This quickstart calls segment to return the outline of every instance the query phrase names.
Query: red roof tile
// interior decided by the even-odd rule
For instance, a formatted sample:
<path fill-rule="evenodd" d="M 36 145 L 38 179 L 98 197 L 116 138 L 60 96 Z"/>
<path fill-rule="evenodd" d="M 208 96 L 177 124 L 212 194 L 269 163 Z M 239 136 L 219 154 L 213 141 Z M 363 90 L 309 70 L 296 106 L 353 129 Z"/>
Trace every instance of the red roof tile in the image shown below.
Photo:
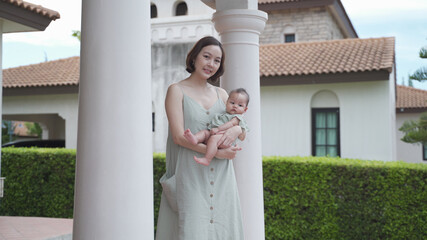
<path fill-rule="evenodd" d="M 20 8 L 25 9 L 38 14 L 42 16 L 47 17 L 52 20 L 56 20 L 56 19 L 60 18 L 60 14 L 57 12 L 53 10 L 51 10 L 47 8 L 42 7 L 42 6 L 30 3 L 20 0 L 1 0 L 1 1 L 12 4 Z"/>
<path fill-rule="evenodd" d="M 394 63 L 394 38 L 378 38 L 374 39 L 351 39 L 317 42 L 295 43 L 264 45 L 260 46 L 260 75 L 265 77 L 272 76 L 306 75 L 351 72 L 361 72 L 383 70 L 391 71 Z M 79 57 L 59 60 L 15 68 L 7 69 L 3 70 L 3 87 L 7 88 L 20 87 L 71 85 L 78 84 L 79 72 Z"/>
<path fill-rule="evenodd" d="M 69 58 L 52 61 L 36 64 L 7 69 L 3 70 L 3 88 L 37 87 L 48 86 L 54 86 L 77 85 L 79 82 L 80 57 L 72 57 Z"/>
<path fill-rule="evenodd" d="M 302 75 L 321 74 L 351 72 L 360 72 L 380 70 L 386 70 L 391 72 L 394 62 L 394 49 L 395 41 L 393 36 L 388 38 L 349 39 L 325 41 L 277 44 L 264 45 L 260 46 L 260 75 L 266 77 L 271 76 Z"/>
<path fill-rule="evenodd" d="M 397 88 L 397 95 L 396 108 L 399 109 L 403 108 L 406 109 L 414 109 L 427 108 L 427 91 L 425 90 L 415 88 L 398 85 Z"/>
<path fill-rule="evenodd" d="M 72 58 L 63 59 L 36 64 L 14 68 L 11 68 L 3 70 L 3 87 L 7 88 L 34 87 L 53 86 L 78 85 L 79 81 L 79 71 L 80 57 L 70 57 Z M 410 87 L 408 87 L 397 85 L 397 96 L 396 109 L 404 108 L 407 109 L 409 108 L 414 109 L 427 108 L 427 91 Z"/>

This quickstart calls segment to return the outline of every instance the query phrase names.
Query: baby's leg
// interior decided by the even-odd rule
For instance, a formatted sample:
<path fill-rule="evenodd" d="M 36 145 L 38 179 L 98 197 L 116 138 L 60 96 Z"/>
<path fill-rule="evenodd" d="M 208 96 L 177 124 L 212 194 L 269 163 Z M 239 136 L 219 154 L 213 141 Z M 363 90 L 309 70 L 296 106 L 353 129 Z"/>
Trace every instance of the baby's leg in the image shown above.
<path fill-rule="evenodd" d="M 196 144 L 204 142 L 205 140 L 209 138 L 210 132 L 211 131 L 206 130 L 202 130 L 195 134 L 194 135 L 192 134 L 190 129 L 188 129 L 184 131 L 184 136 L 191 144 L 196 145 Z"/>
<path fill-rule="evenodd" d="M 205 156 L 200 158 L 194 156 L 194 160 L 200 164 L 208 166 L 213 158 L 214 158 L 216 154 L 218 149 L 217 146 L 219 140 L 221 139 L 222 135 L 211 135 L 208 140 L 207 143 L 207 148 Z"/>

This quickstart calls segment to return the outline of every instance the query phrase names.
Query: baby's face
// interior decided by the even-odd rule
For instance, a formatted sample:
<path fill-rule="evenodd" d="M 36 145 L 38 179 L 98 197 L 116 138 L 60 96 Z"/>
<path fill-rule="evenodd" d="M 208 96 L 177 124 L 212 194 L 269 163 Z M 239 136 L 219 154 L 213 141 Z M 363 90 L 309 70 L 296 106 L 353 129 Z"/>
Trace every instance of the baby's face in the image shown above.
<path fill-rule="evenodd" d="M 242 114 L 246 112 L 247 108 L 247 96 L 241 93 L 232 93 L 229 97 L 226 104 L 226 109 L 227 113 L 232 114 Z"/>

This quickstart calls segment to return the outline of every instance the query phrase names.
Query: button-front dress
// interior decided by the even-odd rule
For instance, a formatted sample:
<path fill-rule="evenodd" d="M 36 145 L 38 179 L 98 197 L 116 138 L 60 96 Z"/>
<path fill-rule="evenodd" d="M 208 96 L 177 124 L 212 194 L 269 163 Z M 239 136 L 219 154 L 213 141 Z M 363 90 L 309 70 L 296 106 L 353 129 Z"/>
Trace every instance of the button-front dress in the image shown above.
<path fill-rule="evenodd" d="M 240 204 L 232 160 L 214 158 L 208 167 L 194 161 L 193 156 L 201 157 L 205 155 L 175 144 L 169 131 L 166 150 L 166 172 L 160 180 L 163 188 L 156 233 L 156 240 L 244 240 Z M 225 103 L 219 98 L 210 109 L 206 109 L 184 93 L 183 100 L 184 129 L 190 129 L 193 134 L 207 128 L 212 118 L 217 114 L 225 113 Z"/>

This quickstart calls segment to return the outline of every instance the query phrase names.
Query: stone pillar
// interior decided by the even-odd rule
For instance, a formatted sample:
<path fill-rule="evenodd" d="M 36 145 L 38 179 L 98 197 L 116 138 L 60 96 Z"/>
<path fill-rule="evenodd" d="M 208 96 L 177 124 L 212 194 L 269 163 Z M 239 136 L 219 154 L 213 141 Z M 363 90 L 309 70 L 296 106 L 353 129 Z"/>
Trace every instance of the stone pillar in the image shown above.
<path fill-rule="evenodd" d="M 225 72 L 221 80 L 221 86 L 228 91 L 233 89 L 242 87 L 246 89 L 250 96 L 250 101 L 245 118 L 247 120 L 250 130 L 245 141 L 242 144 L 243 150 L 239 152 L 234 162 L 235 169 L 242 209 L 245 237 L 246 240 L 260 240 L 265 238 L 264 231 L 263 185 L 262 168 L 261 128 L 260 107 L 260 88 L 259 65 L 259 36 L 264 27 L 267 20 L 267 14 L 261 11 L 246 9 L 233 9 L 229 10 L 217 11 L 213 16 L 213 21 L 217 30 L 220 34 L 222 43 L 225 51 Z"/>
<path fill-rule="evenodd" d="M 73 239 L 79 240 L 92 239 L 114 240 L 121 239 L 154 239 L 153 204 L 153 179 L 151 131 L 151 76 L 150 1 L 130 0 L 125 2 L 112 0 L 82 0 L 82 35 L 78 125 L 74 223 L 73 228 Z"/>

